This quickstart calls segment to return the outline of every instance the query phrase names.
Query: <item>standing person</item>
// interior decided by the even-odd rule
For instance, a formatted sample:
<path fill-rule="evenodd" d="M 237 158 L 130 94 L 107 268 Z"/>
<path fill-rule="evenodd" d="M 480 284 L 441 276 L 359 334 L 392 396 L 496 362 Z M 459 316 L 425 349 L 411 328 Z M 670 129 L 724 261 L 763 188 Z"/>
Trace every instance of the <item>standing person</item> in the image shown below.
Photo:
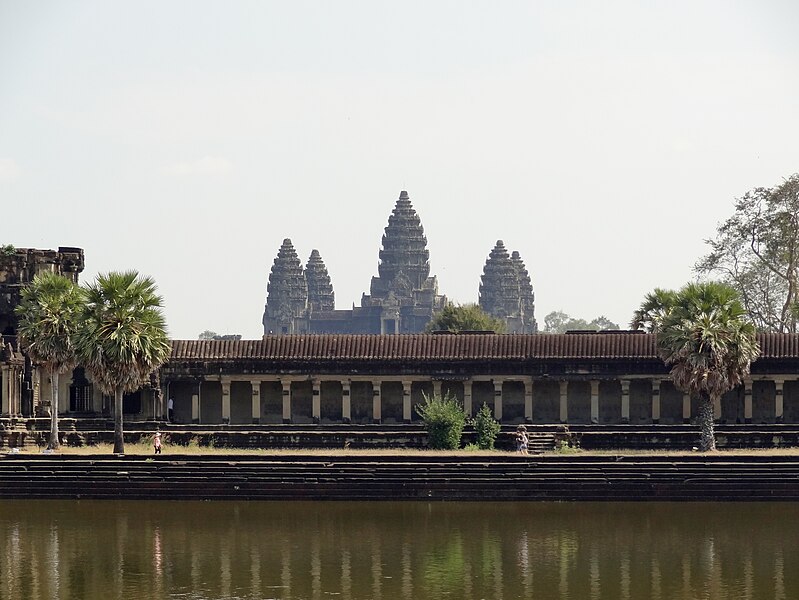
<path fill-rule="evenodd" d="M 161 434 L 160 432 L 156 432 L 153 442 L 154 446 L 154 452 L 156 455 L 160 455 L 162 449 Z"/>
<path fill-rule="evenodd" d="M 174 410 L 174 401 L 173 397 L 169 397 L 167 405 L 168 411 L 168 420 L 171 424 L 173 422 Z"/>
<path fill-rule="evenodd" d="M 515 434 L 517 447 L 517 452 L 523 455 L 528 455 L 528 451 L 529 439 L 525 425 L 519 425 Z"/>

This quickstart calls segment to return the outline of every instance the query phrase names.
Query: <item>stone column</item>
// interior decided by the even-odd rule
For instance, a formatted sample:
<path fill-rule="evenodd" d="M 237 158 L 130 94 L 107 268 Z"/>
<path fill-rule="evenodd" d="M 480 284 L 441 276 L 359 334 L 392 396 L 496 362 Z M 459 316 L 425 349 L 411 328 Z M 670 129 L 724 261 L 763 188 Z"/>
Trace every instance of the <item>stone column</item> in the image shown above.
<path fill-rule="evenodd" d="M 412 381 L 402 381 L 403 389 L 403 421 L 406 423 L 410 423 L 412 420 L 412 400 L 411 396 L 412 388 Z"/>
<path fill-rule="evenodd" d="M 5 366 L 0 367 L 0 372 L 2 375 L 2 385 L 0 388 L 0 397 L 1 401 L 0 414 L 3 416 L 9 416 L 10 412 L 9 375 L 9 368 Z"/>
<path fill-rule="evenodd" d="M 222 391 L 222 395 L 221 399 L 222 403 L 222 423 L 226 425 L 230 423 L 231 405 L 231 382 L 230 378 L 224 377 L 220 379 Z"/>
<path fill-rule="evenodd" d="M 351 384 L 350 380 L 345 380 L 341 382 L 342 388 L 342 419 L 343 423 L 348 424 L 351 422 Z"/>
<path fill-rule="evenodd" d="M 466 380 L 463 382 L 464 400 L 464 411 L 470 418 L 473 414 L 472 389 L 472 380 Z"/>
<path fill-rule="evenodd" d="M 440 398 L 442 391 L 442 381 L 440 380 L 434 380 L 432 381 L 433 387 L 433 392 L 434 396 L 439 396 Z"/>
<path fill-rule="evenodd" d="M 524 394 L 524 412 L 525 420 L 528 424 L 533 422 L 533 382 L 531 378 L 527 378 L 524 382 L 525 389 Z"/>
<path fill-rule="evenodd" d="M 652 388 L 651 397 L 651 402 L 652 420 L 653 424 L 658 424 L 661 416 L 661 400 L 660 391 L 661 379 L 653 379 L 651 383 Z"/>
<path fill-rule="evenodd" d="M 780 378 L 775 378 L 775 423 L 783 423 L 784 411 L 784 398 L 783 394 L 784 388 L 784 379 Z"/>
<path fill-rule="evenodd" d="M 251 415 L 253 424 L 259 424 L 261 419 L 261 399 L 260 394 L 261 380 L 250 380 L 252 396 Z"/>
<path fill-rule="evenodd" d="M 284 424 L 290 424 L 292 420 L 291 405 L 291 380 L 281 379 L 282 391 L 282 419 Z"/>
<path fill-rule="evenodd" d="M 312 382 L 312 416 L 314 423 L 318 424 L 321 420 L 321 381 L 314 379 Z"/>
<path fill-rule="evenodd" d="M 503 414 L 503 402 L 502 389 L 504 381 L 495 379 L 493 380 L 494 390 L 494 418 L 501 423 Z"/>
<path fill-rule="evenodd" d="M 630 380 L 623 379 L 620 380 L 621 390 L 621 422 L 627 425 L 630 421 Z"/>
<path fill-rule="evenodd" d="M 380 424 L 382 420 L 382 404 L 381 391 L 382 381 L 372 381 L 373 395 L 373 423 Z"/>
<path fill-rule="evenodd" d="M 568 422 L 568 381 L 564 380 L 560 380 L 560 422 L 564 424 Z"/>
<path fill-rule="evenodd" d="M 201 393 L 202 381 L 199 381 L 198 384 L 197 393 L 192 395 L 192 404 L 191 419 L 193 424 L 198 424 L 200 421 L 200 401 Z"/>
<path fill-rule="evenodd" d="M 753 408 L 752 399 L 752 381 L 749 377 L 744 380 L 744 417 L 746 425 L 752 423 Z"/>
<path fill-rule="evenodd" d="M 599 380 L 590 380 L 590 399 L 591 421 L 592 424 L 599 424 Z"/>
<path fill-rule="evenodd" d="M 686 424 L 690 423 L 691 417 L 691 398 L 689 394 L 685 393 L 683 395 L 683 422 Z"/>

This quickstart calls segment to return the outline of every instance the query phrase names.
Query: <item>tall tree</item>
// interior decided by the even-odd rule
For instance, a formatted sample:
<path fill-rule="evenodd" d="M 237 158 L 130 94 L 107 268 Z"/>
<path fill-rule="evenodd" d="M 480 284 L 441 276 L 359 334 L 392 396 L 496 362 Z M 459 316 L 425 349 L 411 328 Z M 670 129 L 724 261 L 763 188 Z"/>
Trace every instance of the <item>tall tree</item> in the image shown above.
<path fill-rule="evenodd" d="M 715 450 L 714 406 L 726 392 L 741 384 L 750 371 L 751 363 L 759 354 L 755 328 L 740 300 L 738 292 L 727 284 L 715 282 L 689 283 L 676 293 L 658 290 L 648 296 L 638 310 L 632 324 L 636 328 L 647 328 L 657 334 L 658 351 L 665 364 L 671 367 L 671 376 L 676 388 L 700 400 L 699 417 L 701 429 L 700 447 L 702 451 Z M 655 296 L 664 303 L 657 306 L 657 318 L 653 318 L 651 298 Z"/>
<path fill-rule="evenodd" d="M 505 333 L 507 324 L 501 319 L 495 318 L 488 314 L 478 304 L 468 304 L 460 305 L 449 302 L 440 312 L 436 313 L 426 327 L 426 331 L 448 331 L 452 332 L 467 331 L 492 331 L 498 333 Z"/>
<path fill-rule="evenodd" d="M 123 393 L 137 391 L 149 378 L 150 373 L 166 360 L 170 349 L 162 309 L 162 298 L 157 294 L 154 281 L 148 277 L 141 276 L 135 271 L 103 273 L 86 288 L 86 303 L 83 316 L 84 323 L 76 339 L 79 360 L 92 375 L 93 379 L 104 393 L 114 396 L 115 416 L 114 453 L 124 454 L 123 423 Z"/>
<path fill-rule="evenodd" d="M 32 282 L 21 290 L 21 300 L 15 310 L 19 320 L 17 333 L 21 344 L 33 362 L 44 367 L 50 377 L 51 385 L 51 423 L 48 448 L 54 450 L 59 448 L 59 429 L 58 424 L 60 375 L 73 368 L 76 362 L 74 339 L 79 327 L 79 317 L 83 304 L 82 290 L 69 279 L 53 273 L 43 273 L 35 276 Z"/>
<path fill-rule="evenodd" d="M 799 172 L 774 188 L 755 188 L 736 201 L 734 214 L 718 227 L 715 239 L 707 240 L 711 251 L 694 266 L 699 273 L 717 275 L 739 291 L 743 304 L 758 328 L 763 331 L 796 332 L 799 315 Z"/>

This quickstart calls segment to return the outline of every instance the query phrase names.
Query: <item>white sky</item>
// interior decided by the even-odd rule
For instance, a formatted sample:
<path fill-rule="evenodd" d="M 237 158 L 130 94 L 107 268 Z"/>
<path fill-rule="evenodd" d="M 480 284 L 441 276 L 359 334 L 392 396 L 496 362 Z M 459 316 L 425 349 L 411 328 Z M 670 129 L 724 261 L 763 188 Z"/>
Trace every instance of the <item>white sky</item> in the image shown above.
<path fill-rule="evenodd" d="M 381 236 L 400 190 L 407 189 L 428 235 L 432 274 L 439 276 L 440 292 L 459 302 L 475 302 L 484 261 L 498 238 L 523 256 L 533 280 L 538 321 L 556 308 L 587 320 L 602 314 L 623 325 L 649 289 L 685 284 L 717 223 L 731 214 L 734 198 L 757 186 L 773 186 L 799 169 L 799 2 L 561 2 L 377 2 L 174 2 L 42 2 L 0 0 L 0 243 L 26 247 L 80 246 L 86 250 L 85 281 L 98 272 L 134 268 L 157 279 L 172 337 L 194 338 L 205 329 L 259 338 L 269 270 L 283 238 L 291 237 L 303 262 L 318 247 L 332 277 L 338 309 L 358 304 L 377 268 Z"/>

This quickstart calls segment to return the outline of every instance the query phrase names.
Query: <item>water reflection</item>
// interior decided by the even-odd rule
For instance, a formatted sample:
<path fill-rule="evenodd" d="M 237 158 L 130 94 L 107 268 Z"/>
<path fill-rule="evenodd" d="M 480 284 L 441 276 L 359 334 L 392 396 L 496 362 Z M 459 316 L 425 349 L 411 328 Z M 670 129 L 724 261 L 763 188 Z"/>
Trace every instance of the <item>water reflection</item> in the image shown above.
<path fill-rule="evenodd" d="M 689 598 L 799 598 L 799 507 L 792 504 L 661 504 L 421 503 L 226 503 L 178 502 L 4 501 L 0 503 L 0 598 L 181 598 L 380 599 L 471 599 L 552 598 L 584 599 Z"/>

